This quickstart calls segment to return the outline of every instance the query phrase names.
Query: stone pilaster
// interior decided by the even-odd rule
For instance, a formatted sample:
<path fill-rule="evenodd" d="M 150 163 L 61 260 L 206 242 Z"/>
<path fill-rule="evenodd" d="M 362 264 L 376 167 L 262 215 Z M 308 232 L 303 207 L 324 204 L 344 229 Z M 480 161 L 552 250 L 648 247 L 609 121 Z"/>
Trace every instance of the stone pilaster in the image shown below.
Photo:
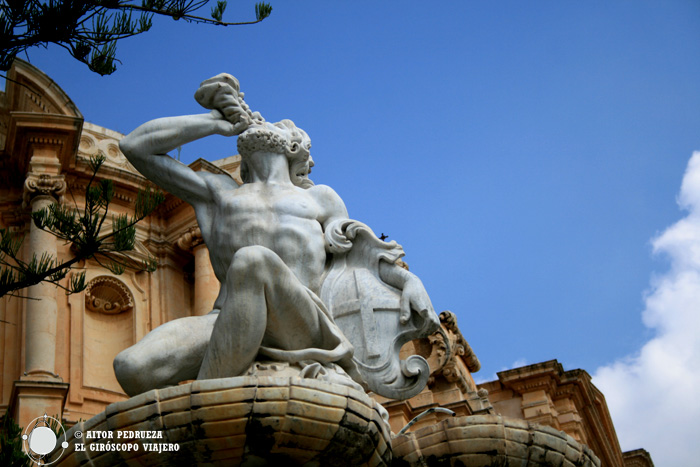
<path fill-rule="evenodd" d="M 3 100 L 5 112 L 5 136 L 3 156 L 3 168 L 0 178 L 4 188 L 17 189 L 24 183 L 22 212 L 15 220 L 24 222 L 27 211 L 35 211 L 60 201 L 66 189 L 64 175 L 74 162 L 79 143 L 83 120 L 82 116 L 68 96 L 48 77 L 27 63 L 17 59 L 8 74 L 12 79 L 7 85 Z M 21 301 L 17 306 L 22 308 L 22 345 L 16 350 L 21 360 L 11 373 L 3 374 L 3 387 L 11 378 L 12 384 L 8 409 L 22 427 L 43 413 L 61 419 L 69 385 L 57 375 L 56 357 L 58 305 L 56 299 L 59 293 L 53 285 L 39 284 L 20 292 L 31 298 Z M 36 254 L 39 259 L 44 252 L 56 258 L 57 238 L 36 228 L 30 220 L 22 252 L 24 261 Z"/>
<path fill-rule="evenodd" d="M 25 321 L 25 360 L 23 375 L 13 385 L 9 409 L 20 426 L 25 427 L 35 418 L 44 413 L 61 418 L 69 386 L 55 373 L 56 336 L 58 309 L 55 285 L 40 283 L 27 288 L 27 295 Z M 47 208 L 60 200 L 66 189 L 66 184 L 62 175 L 58 175 L 29 173 L 25 181 L 24 190 L 24 206 L 32 212 Z M 30 221 L 28 247 L 25 259 L 30 260 L 34 254 L 39 259 L 45 254 L 57 259 L 57 237 L 38 228 Z"/>
<path fill-rule="evenodd" d="M 55 361 L 57 314 L 56 288 L 53 284 L 40 283 L 28 288 L 27 293 L 29 299 L 26 304 L 25 365 L 23 380 L 37 380 L 62 381 L 55 373 Z M 66 185 L 63 176 L 53 176 L 46 174 L 29 174 L 25 182 L 24 201 L 32 212 L 47 208 L 59 200 L 65 191 Z M 57 259 L 57 238 L 51 234 L 38 228 L 31 221 L 27 255 L 27 259 L 31 259 L 34 254 L 38 259 L 46 254 Z"/>
<path fill-rule="evenodd" d="M 220 286 L 219 282 L 214 273 L 209 256 L 208 250 L 203 240 L 200 227 L 192 227 L 179 238 L 177 243 L 180 248 L 192 252 L 194 256 L 194 279 L 195 283 L 194 288 L 194 315 L 203 315 L 209 313 L 212 309 L 218 294 Z"/>

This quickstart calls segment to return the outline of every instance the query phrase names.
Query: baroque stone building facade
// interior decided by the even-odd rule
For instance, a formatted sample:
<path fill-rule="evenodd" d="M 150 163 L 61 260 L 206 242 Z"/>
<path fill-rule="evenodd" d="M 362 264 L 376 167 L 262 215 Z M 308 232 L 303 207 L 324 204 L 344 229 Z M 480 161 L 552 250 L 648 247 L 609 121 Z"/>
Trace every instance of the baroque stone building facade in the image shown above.
<path fill-rule="evenodd" d="M 88 287 L 84 293 L 69 295 L 51 285 L 34 286 L 25 291 L 28 296 L 39 300 L 5 297 L 1 299 L 2 338 L 0 346 L 0 362 L 3 377 L 0 389 L 0 409 L 12 412 L 22 426 L 42 413 L 59 414 L 70 424 L 100 412 L 106 405 L 126 398 L 114 375 L 111 362 L 118 352 L 140 340 L 150 330 L 167 321 L 210 311 L 218 289 L 191 207 L 169 194 L 157 213 L 137 224 L 135 259 L 144 259 L 150 254 L 158 258 L 159 266 L 155 273 L 128 271 L 118 277 L 94 261 L 76 265 L 87 272 Z M 119 151 L 118 142 L 123 135 L 86 122 L 68 96 L 47 76 L 27 63 L 18 60 L 10 70 L 5 92 L 0 97 L 0 143 L 4 148 L 0 156 L 0 225 L 25 236 L 21 253 L 24 258 L 47 252 L 60 258 L 70 258 L 70 247 L 35 227 L 30 220 L 30 212 L 56 202 L 83 206 L 85 189 L 91 174 L 89 160 L 91 155 L 102 154 L 107 158 L 98 175 L 114 180 L 116 195 L 110 206 L 112 214 L 132 213 L 137 192 L 150 184 L 129 163 Z M 218 172 L 235 169 L 238 162 L 225 158 L 216 165 L 200 159 L 191 165 L 194 169 Z"/>
<path fill-rule="evenodd" d="M 84 293 L 68 295 L 53 286 L 40 284 L 25 291 L 29 298 L 0 297 L 0 368 L 0 414 L 10 413 L 22 427 L 45 413 L 60 419 L 67 427 L 104 411 L 108 405 L 128 399 L 117 382 L 111 363 L 118 352 L 132 345 L 161 324 L 177 318 L 209 313 L 219 288 L 191 207 L 170 194 L 156 212 L 137 225 L 135 258 L 156 257 L 160 265 L 154 273 L 128 271 L 118 277 L 96 262 L 89 261 L 76 265 L 86 271 L 88 286 Z M 449 427 L 438 433 L 439 423 L 450 415 L 430 410 L 439 407 L 452 410 L 458 417 L 477 416 L 499 433 L 489 442 L 504 450 L 511 449 L 502 441 L 502 431 L 521 432 L 535 440 L 539 436 L 567 444 L 558 429 L 591 449 L 605 466 L 653 466 L 646 450 L 622 454 L 604 398 L 583 370 L 564 371 L 559 363 L 552 361 L 499 373 L 497 381 L 476 385 L 471 374 L 479 370 L 480 362 L 458 328 L 454 314 L 444 311 L 440 316 L 441 330 L 428 338 L 412 341 L 403 348 L 402 353 L 423 355 L 432 367 L 428 388 L 405 402 L 374 397 L 389 411 L 391 431 L 398 433 L 412 421 L 411 435 L 398 442 L 394 450 L 419 449 L 426 455 L 448 448 Z M 100 153 L 107 158 L 99 176 L 114 180 L 117 195 L 109 207 L 115 214 L 132 212 L 137 191 L 151 184 L 132 167 L 119 150 L 120 134 L 87 122 L 70 99 L 47 75 L 19 59 L 9 72 L 5 92 L 0 95 L 0 226 L 25 235 L 21 253 L 24 258 L 48 253 L 63 259 L 71 257 L 70 246 L 33 226 L 29 213 L 53 203 L 82 205 L 90 173 L 89 157 Z M 239 158 L 235 156 L 211 162 L 200 159 L 189 165 L 195 170 L 229 174 L 241 184 L 238 172 Z M 469 452 L 477 445 L 462 446 Z"/>

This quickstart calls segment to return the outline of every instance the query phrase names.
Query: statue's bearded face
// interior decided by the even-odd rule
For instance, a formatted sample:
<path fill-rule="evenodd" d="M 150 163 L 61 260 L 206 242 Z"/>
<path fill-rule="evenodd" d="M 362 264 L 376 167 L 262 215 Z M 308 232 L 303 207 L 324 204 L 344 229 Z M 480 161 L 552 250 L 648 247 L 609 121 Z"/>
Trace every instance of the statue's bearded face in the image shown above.
<path fill-rule="evenodd" d="M 308 178 L 313 162 L 310 156 L 311 141 L 306 132 L 296 127 L 292 121 L 285 120 L 273 124 L 266 121 L 252 125 L 238 137 L 238 150 L 242 158 L 241 173 L 242 179 L 246 181 L 247 164 L 246 159 L 256 152 L 269 152 L 281 154 L 287 157 L 290 168 L 290 178 L 295 185 L 307 188 L 314 185 Z"/>

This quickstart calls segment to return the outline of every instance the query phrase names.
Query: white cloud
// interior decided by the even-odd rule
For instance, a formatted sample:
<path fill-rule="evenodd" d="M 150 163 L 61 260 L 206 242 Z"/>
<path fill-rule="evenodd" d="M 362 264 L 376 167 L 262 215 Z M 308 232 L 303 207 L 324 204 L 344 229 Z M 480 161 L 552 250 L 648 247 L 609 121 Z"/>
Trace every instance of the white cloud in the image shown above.
<path fill-rule="evenodd" d="M 677 203 L 688 212 L 685 217 L 671 226 L 653 241 L 654 253 L 665 254 L 670 260 L 670 269 L 665 273 L 652 279 L 650 289 L 645 298 L 645 309 L 642 316 L 644 324 L 655 331 L 655 337 L 645 344 L 639 353 L 598 369 L 593 378 L 594 383 L 605 395 L 623 451 L 639 448 L 646 448 L 657 466 L 682 466 L 697 465 L 700 448 L 700 152 L 696 152 L 690 160 L 684 177 Z"/>

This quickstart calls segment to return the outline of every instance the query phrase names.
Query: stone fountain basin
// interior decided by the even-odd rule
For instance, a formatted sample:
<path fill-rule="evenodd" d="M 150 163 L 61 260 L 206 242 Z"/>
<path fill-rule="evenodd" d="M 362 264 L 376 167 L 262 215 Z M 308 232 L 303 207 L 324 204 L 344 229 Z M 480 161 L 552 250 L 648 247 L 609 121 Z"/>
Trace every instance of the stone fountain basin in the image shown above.
<path fill-rule="evenodd" d="M 440 422 L 394 438 L 392 445 L 395 466 L 410 466 L 455 465 L 472 467 L 600 467 L 600 462 L 590 449 L 565 433 L 550 427 L 498 415 L 475 415 L 449 418 Z"/>
<path fill-rule="evenodd" d="M 295 377 L 254 377 L 246 376 L 193 382 L 174 387 L 151 391 L 121 402 L 109 405 L 106 410 L 89 420 L 78 423 L 65 433 L 69 446 L 63 451 L 55 451 L 47 463 L 59 459 L 54 465 L 64 467 L 79 466 L 150 465 L 238 465 L 242 464 L 297 465 L 358 465 L 381 466 L 390 465 L 392 457 L 390 431 L 387 423 L 381 418 L 381 407 L 364 393 L 345 386 Z M 87 437 L 97 432 L 107 433 L 108 439 Z M 130 449 L 105 448 L 109 445 L 130 445 Z M 155 451 L 145 450 L 154 445 L 165 445 Z"/>

